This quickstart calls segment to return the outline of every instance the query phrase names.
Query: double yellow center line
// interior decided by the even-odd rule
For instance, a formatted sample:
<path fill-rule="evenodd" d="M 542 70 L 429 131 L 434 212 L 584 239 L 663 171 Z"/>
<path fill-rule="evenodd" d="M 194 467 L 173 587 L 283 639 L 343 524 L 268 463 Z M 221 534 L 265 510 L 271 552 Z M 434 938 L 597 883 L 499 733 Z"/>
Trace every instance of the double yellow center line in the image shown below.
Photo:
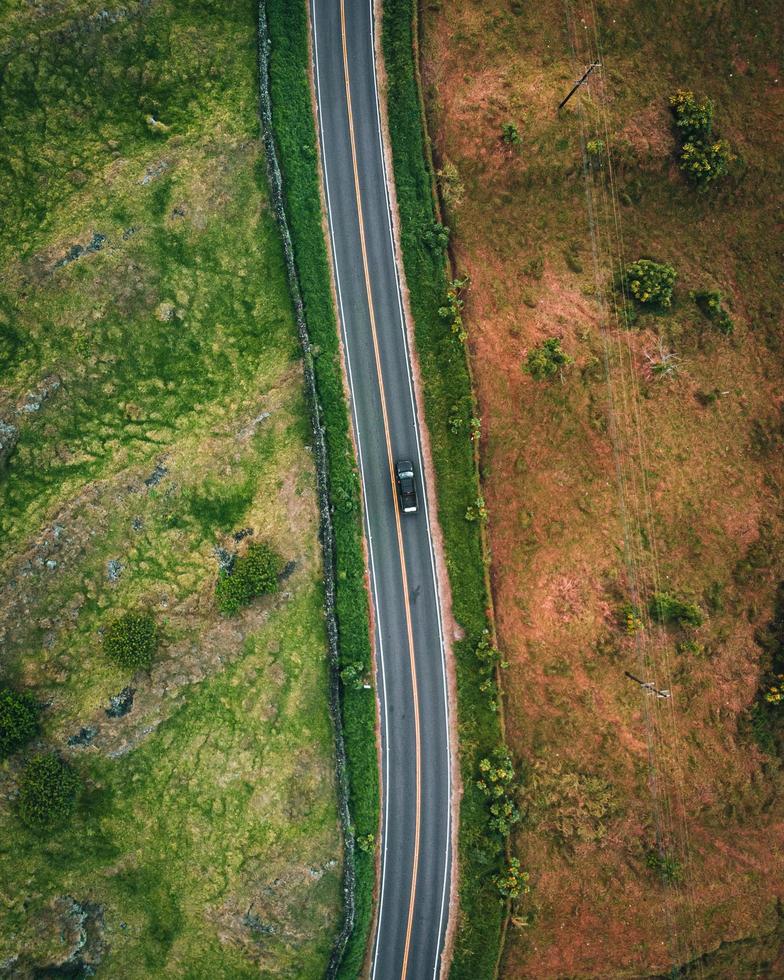
<path fill-rule="evenodd" d="M 355 192 L 364 276 L 378 382 L 393 499 L 396 492 L 392 450 L 373 301 L 365 237 L 351 98 L 345 12 L 345 0 L 340 0 L 340 14 L 344 75 Z M 395 505 L 395 519 L 402 578 L 402 584 L 413 694 L 415 741 L 416 790 L 415 799 L 415 833 L 410 895 L 401 978 L 406 978 L 409 955 L 415 903 L 420 844 L 421 800 L 421 752 L 419 707 L 415 655 L 405 558 L 399 509 Z"/>

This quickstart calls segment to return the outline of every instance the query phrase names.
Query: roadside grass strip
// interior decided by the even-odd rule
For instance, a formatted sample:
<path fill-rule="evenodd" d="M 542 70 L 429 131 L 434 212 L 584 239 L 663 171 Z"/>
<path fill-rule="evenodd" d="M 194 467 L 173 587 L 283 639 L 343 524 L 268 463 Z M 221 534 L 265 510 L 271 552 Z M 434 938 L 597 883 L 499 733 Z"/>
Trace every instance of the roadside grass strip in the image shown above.
<path fill-rule="evenodd" d="M 494 976 L 506 907 L 492 880 L 503 852 L 490 828 L 486 802 L 475 782 L 479 760 L 493 752 L 502 741 L 501 721 L 486 692 L 479 689 L 484 680 L 476 652 L 488 622 L 488 599 L 481 532 L 478 522 L 466 521 L 466 515 L 481 497 L 474 451 L 467 425 L 455 431 L 449 422 L 457 409 L 465 418 L 472 414 L 473 397 L 465 347 L 438 309 L 444 307 L 449 278 L 443 253 L 427 244 L 434 226 L 433 177 L 426 153 L 415 64 L 414 29 L 417 14 L 413 0 L 385 0 L 382 39 L 387 76 L 387 103 L 394 172 L 400 216 L 402 253 L 415 329 L 415 339 L 423 381 L 426 418 L 436 476 L 439 521 L 442 528 L 455 617 L 465 636 L 453 644 L 457 673 L 460 760 L 464 792 L 461 803 L 459 841 L 459 898 L 458 929 L 450 977 L 475 979 Z"/>
<path fill-rule="evenodd" d="M 269 38 L 269 83 L 275 140 L 283 181 L 283 205 L 288 222 L 311 347 L 312 367 L 325 442 L 334 547 L 335 609 L 338 629 L 339 669 L 372 674 L 368 605 L 362 535 L 359 481 L 350 433 L 348 409 L 344 393 L 337 324 L 330 286 L 329 262 L 324 238 L 317 163 L 318 155 L 309 73 L 309 29 L 306 3 L 287 0 L 265 0 L 260 9 L 265 11 Z M 348 936 L 337 975 L 354 978 L 362 968 L 372 915 L 375 878 L 374 848 L 353 848 L 354 839 L 372 841 L 378 829 L 379 799 L 375 702 L 371 691 L 346 683 L 339 694 L 347 765 L 351 827 L 346 851 L 347 877 L 353 864 L 355 877 L 353 929 Z M 347 910 L 350 919 L 351 896 L 346 889 Z"/>

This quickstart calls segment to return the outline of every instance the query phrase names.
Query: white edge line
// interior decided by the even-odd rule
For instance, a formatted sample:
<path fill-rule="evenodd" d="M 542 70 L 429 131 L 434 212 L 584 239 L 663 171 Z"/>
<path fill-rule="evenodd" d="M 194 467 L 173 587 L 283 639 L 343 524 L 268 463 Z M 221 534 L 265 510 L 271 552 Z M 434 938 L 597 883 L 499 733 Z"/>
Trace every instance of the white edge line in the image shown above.
<path fill-rule="evenodd" d="M 438 618 L 438 627 L 442 665 L 442 675 L 447 748 L 449 759 L 447 770 L 448 800 L 447 815 L 447 837 L 437 949 L 433 972 L 434 979 L 438 971 L 438 963 L 441 953 L 441 942 L 447 886 L 450 875 L 452 786 L 451 781 L 452 751 L 450 733 L 446 659 L 439 585 L 427 501 L 426 477 L 422 459 L 419 419 L 413 388 L 411 360 L 403 304 L 397 251 L 395 245 L 384 148 L 383 131 L 381 125 L 376 65 L 375 0 L 368 0 L 373 60 L 373 78 L 379 146 L 387 207 L 387 221 L 396 282 L 401 331 L 406 355 L 409 393 L 416 433 L 417 454 L 424 493 L 423 498 L 434 588 Z"/>
<path fill-rule="evenodd" d="M 321 144 L 325 194 L 327 202 L 327 212 L 340 316 L 349 386 L 352 398 L 351 411 L 355 429 L 360 476 L 365 500 L 367 499 L 365 476 L 351 365 L 351 354 L 346 330 L 336 246 L 332 221 L 326 149 L 321 115 L 320 84 L 316 0 L 311 0 L 315 77 L 317 93 L 317 113 Z M 389 744 L 386 682 L 380 607 L 377 600 L 374 604 L 377 639 L 377 657 L 380 668 L 383 694 L 382 707 L 384 717 L 383 752 L 387 761 L 382 777 L 383 809 L 382 833 L 383 845 L 381 884 L 376 934 L 380 931 L 386 873 L 387 853 L 386 829 L 388 822 L 388 810 L 389 796 L 387 783 L 389 772 Z M 378 598 L 378 592 L 371 534 L 366 507 L 362 509 L 368 543 L 369 559 L 374 599 Z M 373 972 L 375 977 L 376 962 L 374 957 Z"/>

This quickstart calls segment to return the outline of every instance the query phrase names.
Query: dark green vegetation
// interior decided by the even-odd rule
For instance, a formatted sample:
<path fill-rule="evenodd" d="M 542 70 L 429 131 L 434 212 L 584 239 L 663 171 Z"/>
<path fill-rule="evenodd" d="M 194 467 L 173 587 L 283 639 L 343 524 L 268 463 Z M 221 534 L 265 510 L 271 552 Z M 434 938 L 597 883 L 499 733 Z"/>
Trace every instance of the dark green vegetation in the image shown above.
<path fill-rule="evenodd" d="M 0 762 L 35 737 L 38 730 L 38 709 L 34 699 L 28 694 L 18 692 L 3 687 L 0 691 Z"/>
<path fill-rule="evenodd" d="M 221 612 L 228 615 L 236 614 L 240 609 L 250 604 L 253 599 L 259 596 L 276 592 L 278 588 L 278 577 L 281 567 L 281 560 L 279 555 L 262 542 L 249 545 L 246 553 L 235 560 L 230 570 L 221 570 L 216 587 L 216 602 Z"/>
<path fill-rule="evenodd" d="M 19 779 L 19 812 L 22 819 L 28 826 L 41 828 L 54 826 L 61 823 L 69 817 L 75 809 L 80 788 L 80 780 L 69 764 L 52 752 L 47 755 L 36 755 L 28 761 Z"/>
<path fill-rule="evenodd" d="M 341 677 L 347 669 L 351 677 L 371 673 L 371 655 L 358 482 L 343 386 L 336 319 L 330 288 L 330 274 L 322 227 L 315 126 L 313 118 L 309 72 L 310 60 L 306 1 L 268 0 L 266 7 L 271 44 L 270 81 L 274 127 L 284 185 L 285 205 L 314 357 L 313 365 L 326 436 L 336 564 L 336 608 L 339 636 Z M 367 840 L 377 832 L 379 812 L 375 704 L 371 693 L 349 680 L 342 690 L 342 712 L 350 788 L 350 812 L 357 838 Z M 356 899 L 355 924 L 341 963 L 341 976 L 352 977 L 358 973 L 364 959 L 371 917 L 375 873 L 374 848 L 360 848 L 356 853 Z"/>
<path fill-rule="evenodd" d="M 103 642 L 106 655 L 120 667 L 132 671 L 139 669 L 147 670 L 151 667 L 158 643 L 157 629 L 154 617 L 148 613 L 128 612 L 111 622 L 106 631 Z"/>
<path fill-rule="evenodd" d="M 385 0 L 383 22 L 383 48 L 388 81 L 387 106 L 400 219 L 403 257 L 416 333 L 415 339 L 424 385 L 425 409 L 438 490 L 438 515 L 443 534 L 455 617 L 465 636 L 453 644 L 457 673 L 461 763 L 464 791 L 461 804 L 459 855 L 460 869 L 458 927 L 451 977 L 476 979 L 494 975 L 504 909 L 493 879 L 504 853 L 502 839 L 491 830 L 492 815 L 475 778 L 479 762 L 497 749 L 501 736 L 494 679 L 488 679 L 476 651 L 486 634 L 488 598 L 483 557 L 481 521 L 467 522 L 465 517 L 480 497 L 472 434 L 462 425 L 450 425 L 450 419 L 475 417 L 469 372 L 460 329 L 454 329 L 460 313 L 446 319 L 439 311 L 457 302 L 456 284 L 450 282 L 442 256 L 427 246 L 434 219 L 433 176 L 426 156 L 411 26 L 416 23 L 417 11 L 412 0 Z"/>
<path fill-rule="evenodd" d="M 549 338 L 532 348 L 527 356 L 524 367 L 534 380 L 541 381 L 551 380 L 562 372 L 564 368 L 573 362 L 573 358 L 563 350 L 560 339 L 556 338 Z"/>
<path fill-rule="evenodd" d="M 726 175 L 733 157 L 727 140 L 718 139 L 713 132 L 715 106 L 708 97 L 699 102 L 691 91 L 679 90 L 669 98 L 681 143 L 680 152 L 680 167 L 698 187 L 704 188 L 718 178 Z"/>
<path fill-rule="evenodd" d="M 634 300 L 644 306 L 649 306 L 653 308 L 665 309 L 671 306 L 673 288 L 677 275 L 675 270 L 672 266 L 643 258 L 629 264 L 625 271 L 625 288 Z"/>
<path fill-rule="evenodd" d="M 1 683 L 24 697 L 0 696 L 4 756 L 0 769 L 0 962 L 14 955 L 26 976 L 73 969 L 77 939 L 64 898 L 100 909 L 99 941 L 87 943 L 99 976 L 322 976 L 339 922 L 341 877 L 315 483 L 299 348 L 277 229 L 269 207 L 258 126 L 255 4 L 174 0 L 96 4 L 89 0 L 65 0 L 40 8 L 17 2 L 3 6 L 0 84 L 0 198 L 0 621 Z M 227 620 L 216 606 L 218 571 L 233 560 L 248 593 L 264 591 Z M 24 821 L 54 817 L 71 799 L 69 771 L 83 787 L 78 804 L 50 835 Z M 286 559 L 286 592 L 275 591 L 280 563 L 270 552 Z M 31 753 L 49 753 L 26 769 Z"/>

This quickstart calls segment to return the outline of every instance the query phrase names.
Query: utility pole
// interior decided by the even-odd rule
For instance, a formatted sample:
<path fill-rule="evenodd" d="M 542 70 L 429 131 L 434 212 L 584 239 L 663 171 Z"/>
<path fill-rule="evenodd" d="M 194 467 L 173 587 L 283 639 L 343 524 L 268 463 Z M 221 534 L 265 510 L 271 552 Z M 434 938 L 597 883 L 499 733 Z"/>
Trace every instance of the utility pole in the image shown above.
<path fill-rule="evenodd" d="M 591 73 L 596 69 L 601 67 L 601 63 L 597 62 L 591 64 L 586 70 L 582 76 L 575 84 L 564 99 L 558 104 L 558 112 L 562 109 L 572 96 L 588 78 Z"/>
<path fill-rule="evenodd" d="M 671 692 L 666 689 L 658 690 L 653 682 L 647 682 L 643 681 L 627 671 L 625 671 L 625 676 L 637 683 L 646 693 L 654 694 L 659 698 L 666 699 L 671 697 Z"/>

